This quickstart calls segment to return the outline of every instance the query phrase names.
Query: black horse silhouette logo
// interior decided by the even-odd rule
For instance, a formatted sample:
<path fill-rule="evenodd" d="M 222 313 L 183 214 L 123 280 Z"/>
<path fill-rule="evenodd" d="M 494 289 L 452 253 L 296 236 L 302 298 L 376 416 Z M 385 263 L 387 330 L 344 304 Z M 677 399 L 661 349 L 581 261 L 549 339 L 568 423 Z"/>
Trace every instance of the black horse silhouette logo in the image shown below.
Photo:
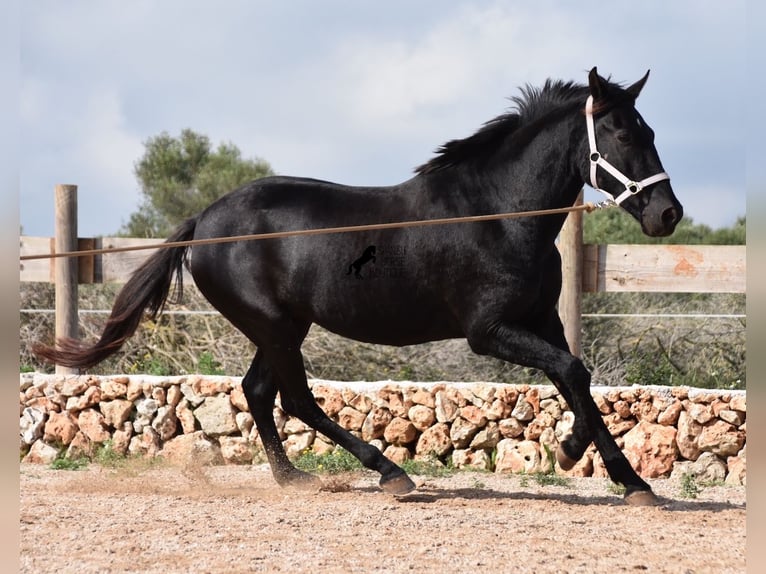
<path fill-rule="evenodd" d="M 349 265 L 346 275 L 350 275 L 353 269 L 356 277 L 358 278 L 362 278 L 361 271 L 362 267 L 369 262 L 375 263 L 376 259 L 376 248 L 373 244 L 366 248 L 361 256 Z"/>

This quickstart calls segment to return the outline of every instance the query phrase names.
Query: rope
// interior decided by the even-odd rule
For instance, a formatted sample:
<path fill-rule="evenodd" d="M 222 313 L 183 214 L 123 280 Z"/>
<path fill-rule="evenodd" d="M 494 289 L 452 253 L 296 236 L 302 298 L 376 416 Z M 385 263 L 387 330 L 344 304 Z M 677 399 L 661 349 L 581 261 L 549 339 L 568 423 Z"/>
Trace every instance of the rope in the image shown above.
<path fill-rule="evenodd" d="M 122 252 L 156 249 L 164 249 L 245 241 L 260 240 L 312 235 L 406 228 L 461 223 L 469 223 L 518 218 L 560 214 L 583 211 L 588 213 L 606 206 L 609 202 L 596 204 L 588 202 L 583 204 L 569 207 L 475 216 L 467 216 L 410 221 L 335 227 L 265 233 L 170 242 L 132 246 L 96 249 L 55 253 L 27 255 L 20 256 L 20 261 L 98 255 Z"/>

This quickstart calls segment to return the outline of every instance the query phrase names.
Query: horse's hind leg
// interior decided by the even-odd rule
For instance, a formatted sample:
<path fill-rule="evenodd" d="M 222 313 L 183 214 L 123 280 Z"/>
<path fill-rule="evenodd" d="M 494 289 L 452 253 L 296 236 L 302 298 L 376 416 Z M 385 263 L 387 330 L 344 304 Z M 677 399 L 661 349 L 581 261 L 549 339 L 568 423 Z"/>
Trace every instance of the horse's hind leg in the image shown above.
<path fill-rule="evenodd" d="M 282 406 L 288 414 L 295 416 L 353 454 L 364 466 L 381 473 L 380 486 L 384 491 L 394 494 L 406 494 L 414 489 L 415 485 L 403 470 L 387 458 L 375 447 L 359 439 L 330 419 L 318 405 L 309 388 L 304 368 L 302 355 L 298 346 L 293 347 L 277 346 L 270 348 L 267 352 L 269 363 L 276 371 L 279 378 L 279 388 Z"/>
<path fill-rule="evenodd" d="M 278 383 L 274 374 L 269 367 L 260 348 L 256 354 L 249 369 L 242 382 L 242 387 L 252 416 L 260 436 L 274 477 L 278 484 L 284 486 L 315 487 L 319 485 L 319 481 L 313 476 L 295 468 L 289 460 L 286 455 L 273 418 L 273 409 L 278 388 Z"/>

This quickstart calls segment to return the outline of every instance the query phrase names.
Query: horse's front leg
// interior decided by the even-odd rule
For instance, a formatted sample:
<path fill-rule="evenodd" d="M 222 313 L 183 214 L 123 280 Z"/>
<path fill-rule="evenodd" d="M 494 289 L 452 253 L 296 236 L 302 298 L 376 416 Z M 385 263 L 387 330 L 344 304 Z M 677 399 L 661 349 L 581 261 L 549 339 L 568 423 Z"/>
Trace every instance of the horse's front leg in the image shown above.
<path fill-rule="evenodd" d="M 468 340 L 474 352 L 493 356 L 509 362 L 540 369 L 552 380 L 558 382 L 557 386 L 571 407 L 580 428 L 574 434 L 574 443 L 568 443 L 572 457 L 582 456 L 591 436 L 603 459 L 610 478 L 626 487 L 625 501 L 631 504 L 649 505 L 658 503 L 648 484 L 637 475 L 609 432 L 590 393 L 590 374 L 581 361 L 567 351 L 524 328 L 500 322 L 477 322 L 469 333 Z"/>

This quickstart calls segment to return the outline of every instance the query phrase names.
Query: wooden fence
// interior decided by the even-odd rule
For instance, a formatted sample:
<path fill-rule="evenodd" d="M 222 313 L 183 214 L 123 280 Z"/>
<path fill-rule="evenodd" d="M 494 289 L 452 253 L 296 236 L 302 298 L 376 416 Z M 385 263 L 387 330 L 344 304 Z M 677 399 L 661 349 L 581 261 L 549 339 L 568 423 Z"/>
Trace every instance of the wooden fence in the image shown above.
<path fill-rule="evenodd" d="M 581 352 L 581 299 L 584 292 L 746 293 L 746 246 L 684 245 L 583 245 L 582 240 L 582 211 L 569 215 L 558 245 L 562 256 L 563 285 L 559 308 L 572 352 L 579 356 Z M 156 250 L 139 251 L 54 259 L 34 259 L 20 262 L 20 281 L 56 282 L 56 337 L 77 335 L 77 283 L 124 283 L 133 271 Z M 115 237 L 78 238 L 76 232 L 76 186 L 56 186 L 56 238 L 20 236 L 20 256 L 76 250 L 126 247 L 153 244 L 159 240 Z M 64 368 L 56 372 L 67 372 Z"/>

